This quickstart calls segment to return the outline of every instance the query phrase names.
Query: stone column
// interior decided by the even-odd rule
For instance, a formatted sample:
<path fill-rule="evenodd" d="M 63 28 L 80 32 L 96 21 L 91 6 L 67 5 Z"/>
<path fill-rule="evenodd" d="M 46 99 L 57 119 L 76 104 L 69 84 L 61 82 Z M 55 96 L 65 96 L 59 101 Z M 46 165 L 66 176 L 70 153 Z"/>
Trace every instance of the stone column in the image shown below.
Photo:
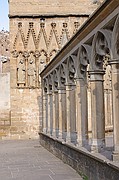
<path fill-rule="evenodd" d="M 60 87 L 58 91 L 58 96 L 59 100 L 58 98 L 59 102 L 59 138 L 62 139 L 66 140 L 66 91 L 64 87 Z"/>
<path fill-rule="evenodd" d="M 102 71 L 98 71 L 94 72 L 90 72 L 91 92 L 91 107 L 92 125 L 92 138 L 91 151 L 94 152 L 100 152 L 105 146 L 105 120 L 104 103 L 104 95 L 103 78 L 104 72 Z"/>
<path fill-rule="evenodd" d="M 105 89 L 104 93 L 105 101 L 105 130 L 109 131 L 110 129 L 111 131 L 112 125 L 112 109 L 111 94 L 111 90 L 109 89 Z"/>
<path fill-rule="evenodd" d="M 66 101 L 67 117 L 67 131 L 66 142 L 71 143 L 77 144 L 76 143 L 76 111 L 75 96 L 75 85 L 69 84 L 67 84 L 66 87 Z"/>
<path fill-rule="evenodd" d="M 28 87 L 28 72 L 27 74 L 28 66 L 28 58 L 25 58 L 26 71 L 25 73 L 26 81 L 26 82 L 25 86 Z"/>
<path fill-rule="evenodd" d="M 77 139 L 77 146 L 85 146 L 87 144 L 88 136 L 88 119 L 87 102 L 87 87 L 86 83 L 84 79 L 76 79 L 76 92 L 75 90 L 76 96 L 76 123 Z"/>
<path fill-rule="evenodd" d="M 42 97 L 42 104 L 43 102 L 42 109 L 42 131 L 45 133 L 47 133 L 47 117 L 48 119 L 47 112 L 47 94 L 44 90 L 43 88 Z"/>
<path fill-rule="evenodd" d="M 118 161 L 119 159 L 119 60 L 113 60 L 110 62 L 112 69 L 112 101 L 113 113 L 112 111 L 113 115 L 113 130 L 114 132 L 113 131 L 114 135 L 113 133 L 114 143 L 114 151 L 112 155 L 114 161 Z"/>
<path fill-rule="evenodd" d="M 48 102 L 47 100 L 48 104 L 48 121 L 47 119 L 48 123 L 47 121 L 48 126 L 47 129 L 47 133 L 50 135 L 52 135 L 52 123 L 53 117 L 53 113 L 52 109 L 53 111 L 52 106 L 52 94 L 49 90 L 49 92 L 47 92 L 47 96 Z"/>
<path fill-rule="evenodd" d="M 55 121 L 56 125 L 55 123 L 56 127 L 56 136 L 58 139 L 59 131 L 59 101 L 58 90 L 55 95 L 55 109 L 56 107 L 55 115 L 56 119 Z"/>
<path fill-rule="evenodd" d="M 58 118 L 59 114 L 58 103 L 58 91 L 54 91 L 52 95 L 53 109 L 53 136 L 56 137 L 58 136 L 58 122 L 59 116 Z"/>

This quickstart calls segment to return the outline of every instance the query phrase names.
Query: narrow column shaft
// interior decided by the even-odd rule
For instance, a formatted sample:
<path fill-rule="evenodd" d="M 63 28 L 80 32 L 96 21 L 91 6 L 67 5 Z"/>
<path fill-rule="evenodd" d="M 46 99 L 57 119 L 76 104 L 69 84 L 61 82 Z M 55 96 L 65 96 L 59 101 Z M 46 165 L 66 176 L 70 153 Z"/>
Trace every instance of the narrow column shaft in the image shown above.
<path fill-rule="evenodd" d="M 53 94 L 52 98 L 54 99 L 52 99 L 53 105 L 53 136 L 56 137 L 57 137 L 58 131 L 57 133 L 58 129 L 58 91 L 54 91 Z"/>
<path fill-rule="evenodd" d="M 47 133 L 47 94 L 46 91 L 45 93 L 43 89 L 42 103 L 43 101 L 42 112 L 42 129 L 44 133 Z"/>
<path fill-rule="evenodd" d="M 82 79 L 76 79 L 76 122 L 77 138 L 77 145 L 79 146 L 83 146 L 87 144 L 88 136 L 88 119 L 87 102 L 87 87 L 85 81 Z"/>
<path fill-rule="evenodd" d="M 52 94 L 53 93 L 49 92 L 47 94 L 48 102 L 47 100 L 48 104 L 48 124 L 47 133 L 50 135 L 52 135 L 52 127 L 53 115 L 52 102 Z"/>
<path fill-rule="evenodd" d="M 66 137 L 66 91 L 67 90 L 63 89 L 60 88 L 58 92 L 59 100 L 59 137 L 60 139 L 64 139 L 65 141 Z"/>
<path fill-rule="evenodd" d="M 105 146 L 105 121 L 104 104 L 104 95 L 103 78 L 104 72 L 90 72 L 91 78 L 91 107 L 92 125 L 92 140 L 91 151 L 94 152 L 100 152 Z"/>
<path fill-rule="evenodd" d="M 66 85 L 66 100 L 67 116 L 67 134 L 66 141 L 70 143 L 70 142 L 75 143 L 76 143 L 76 111 L 75 96 L 75 86 L 70 85 Z"/>
<path fill-rule="evenodd" d="M 115 62 L 113 60 L 111 64 L 112 68 L 112 100 L 113 106 L 112 104 L 113 110 L 113 124 L 114 136 L 113 134 L 114 141 L 114 145 L 113 160 L 115 161 L 119 160 L 119 60 Z"/>
<path fill-rule="evenodd" d="M 28 60 L 29 59 L 25 58 L 26 66 L 26 70 L 25 74 L 26 78 L 26 82 L 25 86 L 28 87 L 28 76 L 27 72 L 28 66 Z"/>
<path fill-rule="evenodd" d="M 111 96 L 111 90 L 106 89 L 104 93 L 105 101 L 105 128 L 107 131 L 111 129 L 112 127 L 112 105 L 111 98 L 112 94 Z"/>

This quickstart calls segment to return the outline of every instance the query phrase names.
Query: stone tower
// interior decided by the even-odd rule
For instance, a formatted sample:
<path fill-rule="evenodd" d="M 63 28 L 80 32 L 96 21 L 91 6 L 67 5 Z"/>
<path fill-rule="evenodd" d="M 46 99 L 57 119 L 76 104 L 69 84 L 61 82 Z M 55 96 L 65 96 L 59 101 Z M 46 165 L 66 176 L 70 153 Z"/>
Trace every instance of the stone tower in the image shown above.
<path fill-rule="evenodd" d="M 11 44 L 10 49 L 11 54 L 10 59 L 10 87 L 11 95 L 10 93 L 11 101 L 11 125 L 9 129 L 9 134 L 10 138 L 37 138 L 40 127 L 41 121 L 41 113 L 42 105 L 41 96 L 40 79 L 39 75 L 42 70 L 56 54 L 69 40 L 76 32 L 93 11 L 97 8 L 99 3 L 95 2 L 95 4 L 93 0 L 70 0 L 66 1 L 62 0 L 9 0 L 10 11 L 9 15 L 10 19 L 10 40 Z"/>

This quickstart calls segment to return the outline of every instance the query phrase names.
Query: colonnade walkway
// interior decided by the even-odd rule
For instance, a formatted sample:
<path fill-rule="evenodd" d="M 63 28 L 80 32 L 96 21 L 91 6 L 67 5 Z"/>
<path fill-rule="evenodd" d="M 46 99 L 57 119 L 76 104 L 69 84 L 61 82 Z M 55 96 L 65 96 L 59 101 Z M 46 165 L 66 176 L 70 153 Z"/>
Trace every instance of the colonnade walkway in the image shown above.
<path fill-rule="evenodd" d="M 45 149 L 39 144 L 39 140 L 10 140 L 12 141 L 5 140 L 1 140 L 0 143 L 0 179 L 3 180 L 12 180 L 10 179 L 19 180 L 82 180 L 81 176 L 74 170 L 69 166 L 53 155 Z"/>

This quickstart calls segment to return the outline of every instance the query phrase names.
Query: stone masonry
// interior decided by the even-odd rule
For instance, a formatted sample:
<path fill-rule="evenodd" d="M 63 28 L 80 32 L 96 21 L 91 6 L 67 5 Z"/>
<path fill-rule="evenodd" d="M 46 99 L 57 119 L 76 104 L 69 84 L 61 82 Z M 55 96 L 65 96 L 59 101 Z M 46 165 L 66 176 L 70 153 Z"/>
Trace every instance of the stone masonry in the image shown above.
<path fill-rule="evenodd" d="M 2 30 L 0 33 L 0 137 L 6 136 L 7 133 L 7 136 L 9 132 L 8 131 L 9 128 L 11 123 L 10 112 L 10 45 L 9 36 L 9 32 Z"/>
<path fill-rule="evenodd" d="M 41 80 L 39 75 L 42 70 L 47 64 L 68 41 L 77 31 L 79 28 L 89 16 L 99 5 L 99 1 L 94 2 L 93 0 L 80 0 L 82 1 L 74 0 L 64 1 L 60 0 L 56 1 L 50 0 L 46 1 L 42 0 L 9 0 L 10 14 L 9 12 L 10 22 L 10 40 L 11 44 L 10 49 L 10 91 L 11 103 L 10 101 L 11 109 L 11 124 L 9 134 L 6 138 L 13 138 L 17 139 L 22 138 L 37 138 L 39 130 L 42 124 L 41 112 L 42 108 L 41 99 Z"/>

